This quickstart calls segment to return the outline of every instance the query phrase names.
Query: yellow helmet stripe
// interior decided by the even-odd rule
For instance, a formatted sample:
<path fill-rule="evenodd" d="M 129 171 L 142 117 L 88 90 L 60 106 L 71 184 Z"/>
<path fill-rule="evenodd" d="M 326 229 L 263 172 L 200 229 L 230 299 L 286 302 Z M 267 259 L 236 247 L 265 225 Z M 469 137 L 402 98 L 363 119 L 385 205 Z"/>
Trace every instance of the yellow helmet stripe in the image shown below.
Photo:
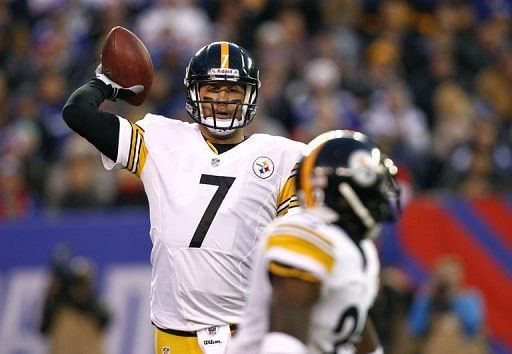
<path fill-rule="evenodd" d="M 312 182 L 310 178 L 319 152 L 321 148 L 325 142 L 315 148 L 307 155 L 304 158 L 300 172 L 300 188 L 304 193 L 304 202 L 306 207 L 313 207 L 315 202 L 314 199 Z"/>
<path fill-rule="evenodd" d="M 221 59 L 220 57 L 221 68 L 229 68 L 229 46 L 228 42 L 221 42 Z"/>

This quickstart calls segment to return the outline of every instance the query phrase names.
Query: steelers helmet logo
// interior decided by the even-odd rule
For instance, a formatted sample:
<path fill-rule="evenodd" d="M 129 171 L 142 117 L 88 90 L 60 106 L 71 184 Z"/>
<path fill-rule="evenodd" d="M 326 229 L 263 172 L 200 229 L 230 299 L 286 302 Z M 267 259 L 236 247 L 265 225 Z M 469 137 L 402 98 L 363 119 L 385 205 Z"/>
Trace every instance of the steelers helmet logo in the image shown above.
<path fill-rule="evenodd" d="M 265 179 L 269 177 L 273 174 L 274 169 L 274 165 L 273 161 L 269 158 L 264 156 L 260 156 L 254 161 L 253 166 L 253 170 L 256 175 L 257 176 L 263 179 Z"/>
<path fill-rule="evenodd" d="M 361 186 L 367 187 L 375 183 L 377 179 L 377 175 L 376 166 L 374 161 L 368 151 L 362 150 L 355 150 L 350 156 L 348 161 L 348 165 L 352 173 L 352 177 L 355 182 Z"/>

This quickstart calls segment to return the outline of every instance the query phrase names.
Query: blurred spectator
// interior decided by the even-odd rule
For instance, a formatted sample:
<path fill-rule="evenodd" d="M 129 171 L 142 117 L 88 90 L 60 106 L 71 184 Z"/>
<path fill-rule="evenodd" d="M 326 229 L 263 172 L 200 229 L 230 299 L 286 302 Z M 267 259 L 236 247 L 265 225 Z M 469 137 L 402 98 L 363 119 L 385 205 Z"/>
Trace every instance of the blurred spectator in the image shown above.
<path fill-rule="evenodd" d="M 422 185 L 427 164 L 431 138 L 424 113 L 412 103 L 409 89 L 403 81 L 387 81 L 382 90 L 375 93 L 373 101 L 367 111 L 363 113 L 364 125 L 364 130 L 387 153 L 399 163 L 408 166 L 417 185 Z"/>
<path fill-rule="evenodd" d="M 489 121 L 482 121 L 477 123 L 470 139 L 459 145 L 450 156 L 444 169 L 445 173 L 443 184 L 467 197 L 480 197 L 499 192 L 511 187 L 510 186 L 510 177 L 512 169 L 512 147 L 509 143 L 500 141 L 498 132 L 496 126 Z"/>
<path fill-rule="evenodd" d="M 410 354 L 414 345 L 412 337 L 409 332 L 407 326 L 407 319 L 413 295 L 413 290 L 411 282 L 406 275 L 401 269 L 389 266 L 382 269 L 380 280 L 380 288 L 378 296 L 370 313 L 377 331 L 385 353 L 402 354 Z"/>
<path fill-rule="evenodd" d="M 483 325 L 485 308 L 479 293 L 474 289 L 463 289 L 464 267 L 456 257 L 446 255 L 438 259 L 426 288 L 415 296 L 409 318 L 410 331 L 419 340 L 419 353 L 426 354 L 451 353 L 456 354 L 482 354 L 488 352 L 484 332 Z"/>
<path fill-rule="evenodd" d="M 432 139 L 432 152 L 436 158 L 443 160 L 452 153 L 458 145 L 468 140 L 472 135 L 474 127 L 475 112 L 471 102 L 471 98 L 460 85 L 453 81 L 446 81 L 439 85 L 434 92 L 433 97 L 434 123 Z"/>
<path fill-rule="evenodd" d="M 96 283 L 94 265 L 92 261 L 84 257 L 76 256 L 69 258 L 69 250 L 61 245 L 55 249 L 52 267 L 52 273 L 45 301 L 40 329 L 48 340 L 50 354 L 104 354 L 103 343 L 103 334 L 110 319 L 109 313 L 99 300 L 96 294 Z"/>
<path fill-rule="evenodd" d="M 208 16 L 205 10 L 196 4 L 196 1 L 190 0 L 156 0 L 153 6 L 141 13 L 138 17 L 136 27 L 137 31 L 153 56 L 170 51 L 178 52 L 181 58 L 188 58 L 196 49 L 201 47 L 209 42 L 212 29 Z"/>
<path fill-rule="evenodd" d="M 118 169 L 120 170 L 115 171 L 116 177 L 116 182 L 117 188 L 114 200 L 113 205 L 118 207 L 135 206 L 147 206 L 148 202 L 143 186 L 140 180 L 134 175 L 123 169 Z"/>
<path fill-rule="evenodd" d="M 46 196 L 49 207 L 55 207 L 63 209 L 93 209 L 102 208 L 112 204 L 116 188 L 115 183 L 115 176 L 106 172 L 101 166 L 101 163 L 97 161 L 97 153 L 93 147 L 84 140 L 74 135 L 65 145 L 65 152 L 60 162 L 52 166 L 46 187 Z"/>
<path fill-rule="evenodd" d="M 426 187 L 439 187 L 442 183 L 442 173 L 447 161 L 457 147 L 471 139 L 474 130 L 476 117 L 475 107 L 469 94 L 458 84 L 454 81 L 446 81 L 439 84 L 433 93 L 432 105 L 433 117 L 432 143 L 430 167 L 428 174 L 429 178 Z"/>
<path fill-rule="evenodd" d="M 372 92 L 383 88 L 389 82 L 394 80 L 401 75 L 400 54 L 399 49 L 395 43 L 385 38 L 379 38 L 372 41 L 366 48 L 364 53 L 365 65 L 366 65 L 365 69 L 366 85 Z"/>
<path fill-rule="evenodd" d="M 70 134 L 69 130 L 61 118 L 61 110 L 64 104 L 64 96 L 67 92 L 67 87 L 66 80 L 63 74 L 58 72 L 46 72 L 39 77 L 37 90 L 39 102 L 39 108 L 41 116 L 41 121 L 50 138 L 53 149 L 50 152 L 50 158 L 57 158 L 58 152 Z"/>
<path fill-rule="evenodd" d="M 323 132 L 335 129 L 342 129 L 361 130 L 362 125 L 354 96 L 350 92 L 340 90 L 340 78 L 342 74 L 335 62 L 329 59 L 318 58 L 308 62 L 304 70 L 304 81 L 298 82 L 290 94 L 291 98 L 292 115 L 294 119 L 292 135 L 296 140 L 306 142 Z"/>
<path fill-rule="evenodd" d="M 27 186 L 22 162 L 16 157 L 12 155 L 5 155 L 0 157 L 0 219 L 25 217 L 33 214 L 35 210 L 35 204 Z"/>

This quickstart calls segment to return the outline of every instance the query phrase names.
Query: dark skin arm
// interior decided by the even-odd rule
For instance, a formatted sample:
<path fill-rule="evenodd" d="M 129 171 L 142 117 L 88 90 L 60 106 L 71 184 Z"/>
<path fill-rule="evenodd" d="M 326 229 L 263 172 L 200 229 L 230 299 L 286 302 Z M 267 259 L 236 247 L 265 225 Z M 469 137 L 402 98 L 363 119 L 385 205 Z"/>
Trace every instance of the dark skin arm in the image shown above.
<path fill-rule="evenodd" d="M 283 277 L 270 273 L 270 277 L 273 289 L 270 312 L 270 332 L 280 332 L 288 334 L 298 339 L 304 343 L 308 343 L 308 332 L 310 321 L 311 310 L 318 299 L 320 294 L 320 282 L 311 282 L 292 277 Z"/>
<path fill-rule="evenodd" d="M 380 345 L 380 341 L 372 320 L 368 316 L 365 326 L 361 335 L 361 341 L 357 344 L 356 349 L 356 354 L 365 354 L 374 352 Z"/>
<path fill-rule="evenodd" d="M 269 274 L 273 289 L 270 307 L 270 332 L 280 332 L 288 334 L 298 339 L 306 344 L 308 339 L 311 312 L 314 305 L 318 300 L 320 296 L 320 282 L 307 281 L 294 277 L 285 277 L 270 273 Z M 381 345 L 376 331 L 372 321 L 369 317 L 361 335 L 361 341 L 356 345 L 357 354 L 364 354 L 373 352 Z"/>

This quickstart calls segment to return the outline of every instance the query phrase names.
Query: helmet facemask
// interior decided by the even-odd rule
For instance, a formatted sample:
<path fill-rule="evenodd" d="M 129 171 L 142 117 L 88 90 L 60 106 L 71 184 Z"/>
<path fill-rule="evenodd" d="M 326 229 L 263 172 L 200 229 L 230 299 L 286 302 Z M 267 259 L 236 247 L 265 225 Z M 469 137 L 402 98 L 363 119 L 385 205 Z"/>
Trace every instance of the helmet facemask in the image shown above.
<path fill-rule="evenodd" d="M 187 103 L 186 107 L 189 114 L 196 122 L 204 126 L 213 134 L 219 136 L 227 136 L 234 132 L 236 129 L 244 127 L 251 123 L 255 116 L 256 112 L 256 100 L 258 88 L 257 85 L 243 84 L 235 81 L 221 80 L 211 80 L 207 81 L 196 81 L 190 84 L 187 90 Z M 245 94 L 242 102 L 228 101 L 224 101 L 202 100 L 199 93 L 200 85 L 211 84 L 224 84 L 222 83 L 237 84 L 245 87 Z M 216 116 L 216 111 L 219 112 L 219 105 L 226 105 L 228 113 L 231 109 L 233 112 L 230 119 L 223 118 L 221 119 Z M 204 105 L 210 105 L 211 116 L 204 113 Z"/>

